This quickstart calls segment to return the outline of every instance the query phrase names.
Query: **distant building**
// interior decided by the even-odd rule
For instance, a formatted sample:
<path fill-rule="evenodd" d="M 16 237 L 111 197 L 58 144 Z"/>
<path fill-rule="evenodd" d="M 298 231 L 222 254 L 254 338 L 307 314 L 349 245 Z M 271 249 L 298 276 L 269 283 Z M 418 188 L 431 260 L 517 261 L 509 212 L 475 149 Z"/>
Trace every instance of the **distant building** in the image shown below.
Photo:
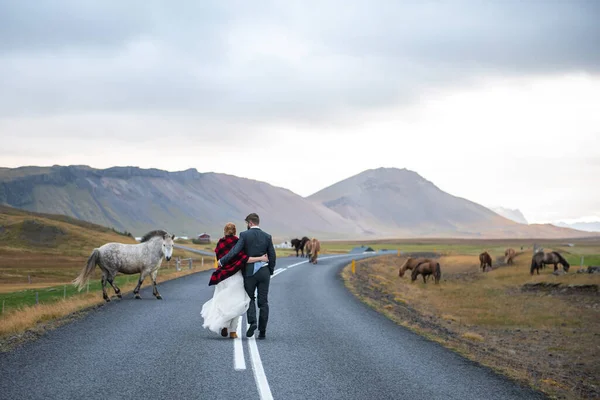
<path fill-rule="evenodd" d="M 203 233 L 199 235 L 198 234 L 196 241 L 196 243 L 201 244 L 209 244 L 211 243 L 211 239 L 209 234 L 207 233 Z"/>
<path fill-rule="evenodd" d="M 364 245 L 362 246 L 353 248 L 350 252 L 350 254 L 354 254 L 369 253 L 376 252 L 370 247 L 365 247 Z"/>
<path fill-rule="evenodd" d="M 292 248 L 291 244 L 289 242 L 285 241 L 285 242 L 278 244 L 273 247 L 277 248 L 288 249 Z"/>

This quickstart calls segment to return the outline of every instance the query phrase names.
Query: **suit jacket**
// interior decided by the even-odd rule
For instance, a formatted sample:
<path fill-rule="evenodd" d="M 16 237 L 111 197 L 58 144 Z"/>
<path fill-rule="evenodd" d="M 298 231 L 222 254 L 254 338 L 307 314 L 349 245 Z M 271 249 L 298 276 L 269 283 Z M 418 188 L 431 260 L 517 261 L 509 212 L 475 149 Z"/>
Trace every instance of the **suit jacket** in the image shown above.
<path fill-rule="evenodd" d="M 256 227 L 253 227 L 248 230 L 241 232 L 237 243 L 229 253 L 219 260 L 222 265 L 227 265 L 236 254 L 243 250 L 249 257 L 259 257 L 266 253 L 269 259 L 268 266 L 271 276 L 274 272 L 276 261 L 276 255 L 271 235 Z M 247 263 L 246 267 L 242 271 L 242 275 L 247 276 L 252 275 L 254 268 L 254 263 Z"/>

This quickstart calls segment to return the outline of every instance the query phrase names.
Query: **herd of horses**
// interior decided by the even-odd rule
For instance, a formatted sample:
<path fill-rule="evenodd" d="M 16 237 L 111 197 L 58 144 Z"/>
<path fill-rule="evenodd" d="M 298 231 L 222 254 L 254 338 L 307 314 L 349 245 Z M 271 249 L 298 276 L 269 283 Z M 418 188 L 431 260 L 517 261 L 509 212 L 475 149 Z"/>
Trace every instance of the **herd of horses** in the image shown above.
<path fill-rule="evenodd" d="M 81 290 L 92 275 L 96 266 L 100 267 L 102 274 L 101 278 L 103 297 L 107 303 L 110 299 L 106 291 L 107 283 L 111 285 L 117 297 L 122 298 L 121 291 L 113 280 L 118 273 L 129 274 L 140 274 L 137 285 L 133 291 L 135 298 L 140 299 L 139 291 L 144 279 L 150 275 L 153 283 L 153 295 L 158 299 L 163 299 L 157 289 L 156 278 L 163 259 L 169 261 L 172 256 L 174 240 L 174 235 L 162 230 L 154 230 L 143 236 L 140 243 L 134 244 L 108 243 L 93 250 L 80 274 L 73 282 Z M 431 276 L 437 285 L 441 278 L 441 267 L 438 261 L 428 258 L 418 258 L 408 257 L 399 270 L 399 276 L 403 277 L 407 269 L 411 271 L 411 282 L 415 282 L 420 274 L 425 284 Z M 531 276 L 547 265 L 553 265 L 556 272 L 560 263 L 565 273 L 569 271 L 570 266 L 566 259 L 559 253 L 555 251 L 548 252 L 538 251 L 532 256 L 530 272 Z M 296 256 L 307 257 L 312 264 L 317 264 L 318 254 L 321 249 L 319 239 L 304 236 L 300 239 L 295 238 L 290 241 L 296 252 Z M 479 255 L 480 267 L 483 273 L 487 268 L 492 269 L 492 257 L 485 251 Z M 505 264 L 512 265 L 517 254 L 514 249 L 509 248 L 504 252 Z"/>
<path fill-rule="evenodd" d="M 420 258 L 408 257 L 399 269 L 399 277 L 403 277 L 407 270 L 411 270 L 411 282 L 415 282 L 420 274 L 425 284 L 430 276 L 434 278 L 435 284 L 439 283 L 441 276 L 441 268 L 439 262 L 428 258 Z M 553 265 L 556 272 L 559 264 L 563 266 L 563 271 L 568 272 L 570 266 L 566 259 L 559 253 L 555 251 L 548 252 L 538 251 L 533 255 L 531 263 L 530 273 L 532 276 L 536 270 L 539 276 L 539 270 L 545 268 L 546 265 Z M 493 269 L 492 264 L 492 257 L 486 250 L 479 255 L 480 267 L 482 272 Z M 514 259 L 518 253 L 512 248 L 505 249 L 504 258 L 506 265 L 514 265 Z"/>
<path fill-rule="evenodd" d="M 564 272 L 568 272 L 570 265 L 564 257 L 559 253 L 555 251 L 546 252 L 542 251 L 536 251 L 532 257 L 530 270 L 530 274 L 533 275 L 536 271 L 539 276 L 539 270 L 545 268 L 546 265 L 554 265 L 554 271 L 558 271 L 558 265 L 562 264 Z M 486 251 L 479 255 L 480 267 L 483 272 L 485 272 L 487 267 L 492 270 L 492 259 L 488 252 Z M 505 250 L 504 256 L 506 266 L 514 264 L 514 259 L 518 253 L 514 249 L 509 248 Z"/>
<path fill-rule="evenodd" d="M 305 236 L 300 239 L 296 238 L 292 239 L 290 243 L 296 252 L 296 257 L 304 257 L 308 258 L 310 263 L 317 264 L 318 253 L 321 249 L 319 240 L 315 238 L 310 239 Z"/>

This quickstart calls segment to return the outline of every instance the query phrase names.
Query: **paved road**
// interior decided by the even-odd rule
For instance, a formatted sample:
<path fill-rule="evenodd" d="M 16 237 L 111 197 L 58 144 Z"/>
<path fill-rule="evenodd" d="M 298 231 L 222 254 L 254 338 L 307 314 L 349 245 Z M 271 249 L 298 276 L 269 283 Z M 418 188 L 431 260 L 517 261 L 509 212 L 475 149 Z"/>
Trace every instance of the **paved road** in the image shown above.
<path fill-rule="evenodd" d="M 52 331 L 40 339 L 0 356 L 0 399 L 79 399 L 85 397 L 100 399 L 119 399 L 131 397 L 162 399 L 384 399 L 528 399 L 543 397 L 461 357 L 393 323 L 362 304 L 345 290 L 336 272 L 351 259 L 347 256 L 323 257 L 315 267 L 296 257 L 281 258 L 272 280 L 270 297 L 271 311 L 267 340 L 258 341 L 254 338 L 224 339 L 201 328 L 200 308 L 214 291 L 207 284 L 210 271 L 159 284 L 163 301 L 153 299 L 150 288 L 142 289 L 143 300 L 135 300 L 129 294 L 123 300 L 112 302 L 82 319 Z"/>

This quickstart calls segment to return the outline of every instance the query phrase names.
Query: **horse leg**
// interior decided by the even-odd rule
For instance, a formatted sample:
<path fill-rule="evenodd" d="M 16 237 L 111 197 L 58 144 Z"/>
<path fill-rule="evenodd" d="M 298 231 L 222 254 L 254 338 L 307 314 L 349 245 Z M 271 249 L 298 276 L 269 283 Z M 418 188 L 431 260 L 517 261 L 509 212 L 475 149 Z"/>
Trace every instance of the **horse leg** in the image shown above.
<path fill-rule="evenodd" d="M 554 264 L 554 271 L 557 271 L 558 267 L 557 269 L 557 264 Z"/>
<path fill-rule="evenodd" d="M 158 300 L 162 299 L 162 297 L 159 293 L 157 288 L 156 281 L 158 270 L 154 270 L 151 275 L 153 283 L 153 294 Z"/>
<path fill-rule="evenodd" d="M 144 280 L 148 273 L 146 270 L 142 270 L 140 273 L 140 277 L 139 278 L 138 283 L 133 292 L 135 296 L 135 299 L 141 299 L 141 297 L 139 294 L 140 288 Z"/>
<path fill-rule="evenodd" d="M 107 276 L 107 272 L 103 271 L 102 274 L 101 284 L 102 284 L 103 299 L 107 302 L 109 302 L 111 301 L 108 295 L 107 294 L 106 288 Z"/>
<path fill-rule="evenodd" d="M 114 274 L 107 279 L 109 284 L 110 284 L 115 292 L 115 293 L 120 300 L 122 297 L 121 291 L 118 287 L 114 282 Z"/>

